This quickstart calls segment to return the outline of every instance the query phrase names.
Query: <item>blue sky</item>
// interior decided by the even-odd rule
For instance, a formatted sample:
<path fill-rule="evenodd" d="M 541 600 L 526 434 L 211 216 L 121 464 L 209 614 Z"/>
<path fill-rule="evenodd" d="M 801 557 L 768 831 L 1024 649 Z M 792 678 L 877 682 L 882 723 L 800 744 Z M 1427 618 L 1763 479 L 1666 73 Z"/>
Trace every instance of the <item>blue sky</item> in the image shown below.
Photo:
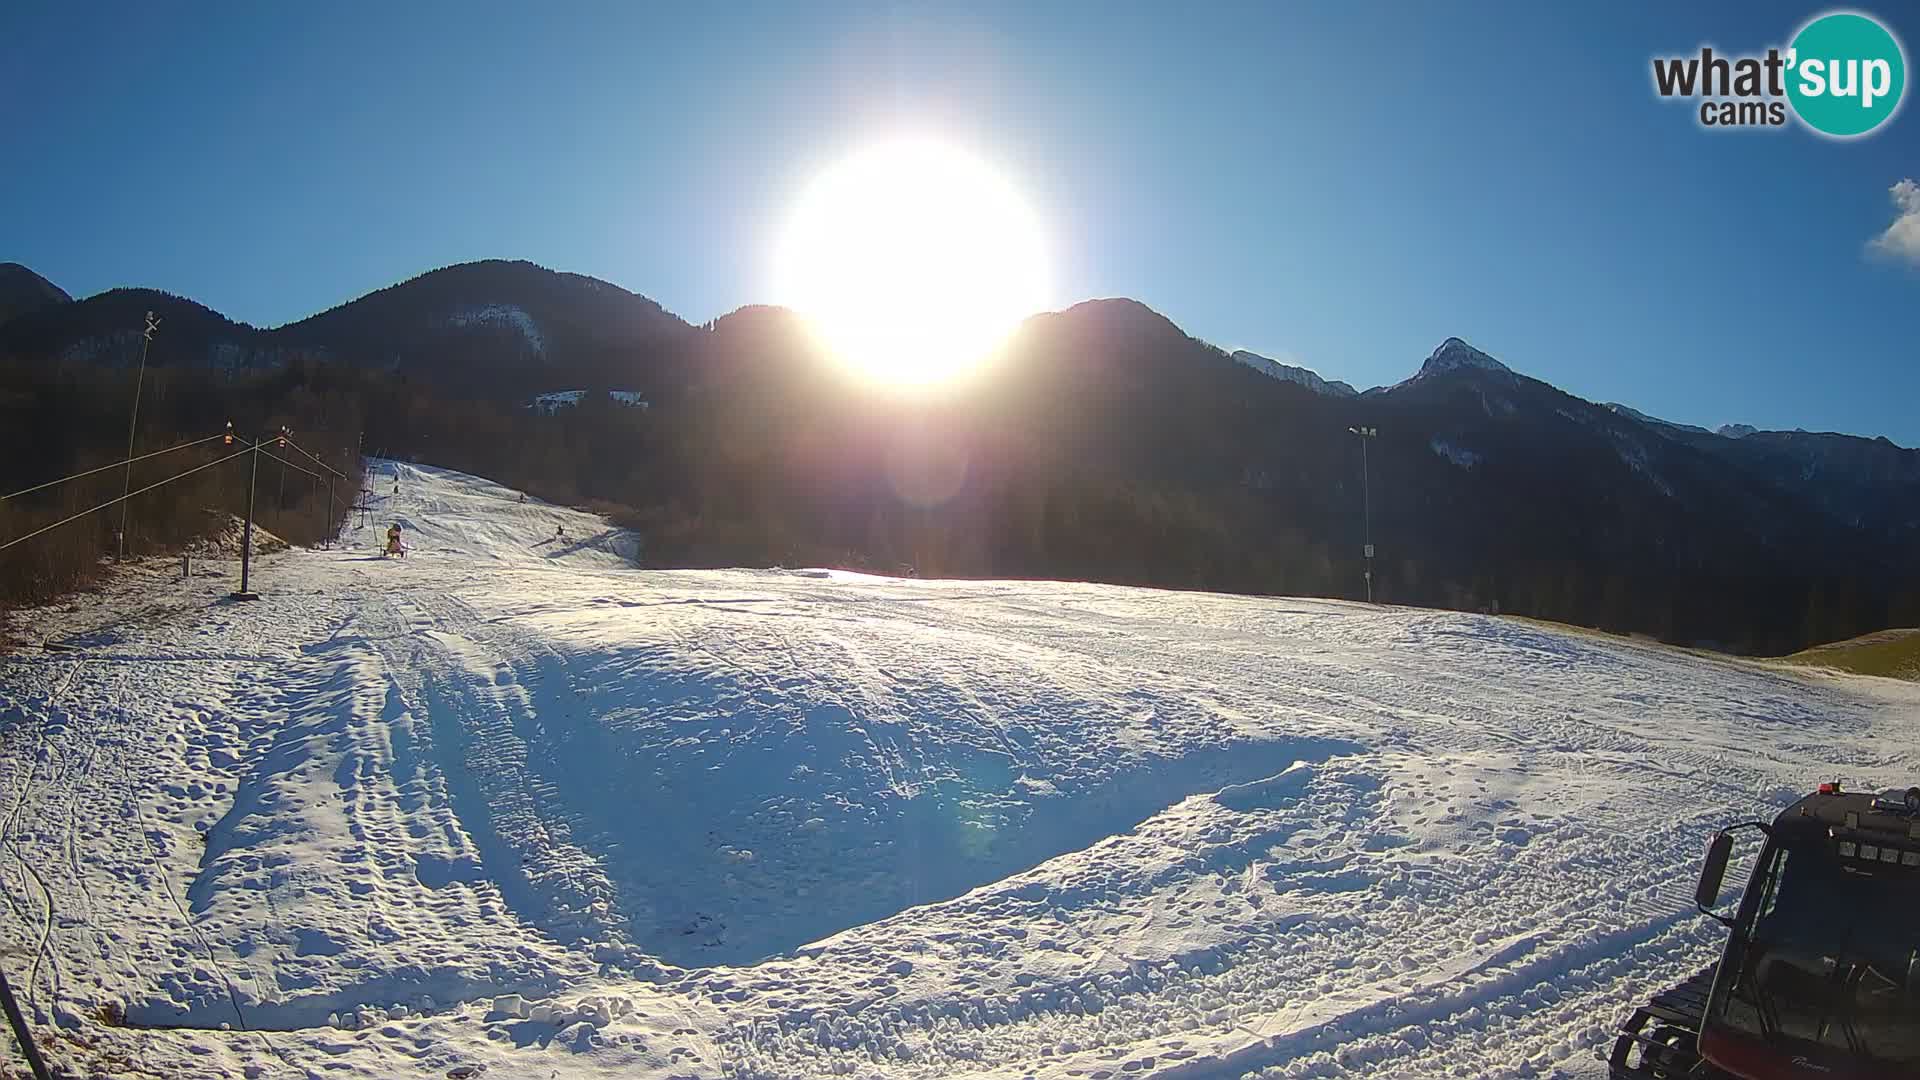
<path fill-rule="evenodd" d="M 1620 5 L 1575 16 L 1559 4 L 1039 4 L 405 5 L 9 5 L 0 15 L 1 259 L 25 262 L 77 296 L 124 284 L 167 287 L 250 323 L 277 325 L 439 265 L 483 257 L 523 258 L 612 280 L 697 321 L 767 297 L 772 239 L 800 186 L 824 164 L 865 141 L 900 132 L 939 134 L 1000 165 L 1048 221 L 1059 306 L 1092 296 L 1135 296 L 1215 344 L 1283 356 L 1363 387 L 1405 378 L 1443 337 L 1458 334 L 1523 371 L 1595 400 L 1618 400 L 1675 420 L 1882 434 L 1920 446 L 1920 266 L 1869 245 L 1896 222 L 1895 183 L 1920 176 L 1920 119 L 1912 103 L 1875 135 L 1843 144 L 1800 130 L 1703 132 L 1689 106 L 1653 97 L 1651 56 L 1781 46 L 1819 5 Z M 1906 5 L 1869 6 L 1914 49 L 1920 18 Z"/>

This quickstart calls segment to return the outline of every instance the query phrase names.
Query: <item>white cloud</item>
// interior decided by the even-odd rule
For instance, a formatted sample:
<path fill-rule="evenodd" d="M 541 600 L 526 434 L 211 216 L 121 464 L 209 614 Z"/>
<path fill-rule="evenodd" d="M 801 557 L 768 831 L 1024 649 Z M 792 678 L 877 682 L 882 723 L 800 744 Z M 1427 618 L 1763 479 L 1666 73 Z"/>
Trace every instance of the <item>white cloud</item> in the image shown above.
<path fill-rule="evenodd" d="M 1889 227 L 1871 242 L 1871 247 L 1880 252 L 1920 266 L 1920 184 L 1910 178 L 1899 180 L 1889 191 L 1899 213 Z"/>

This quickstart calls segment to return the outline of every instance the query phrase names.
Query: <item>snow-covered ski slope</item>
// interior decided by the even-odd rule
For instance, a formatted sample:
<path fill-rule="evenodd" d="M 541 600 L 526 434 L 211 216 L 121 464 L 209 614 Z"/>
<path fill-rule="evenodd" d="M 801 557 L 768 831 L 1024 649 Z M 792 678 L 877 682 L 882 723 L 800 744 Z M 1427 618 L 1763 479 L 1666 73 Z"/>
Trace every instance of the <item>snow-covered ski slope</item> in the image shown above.
<path fill-rule="evenodd" d="M 233 580 L 153 567 L 31 622 L 31 636 L 72 646 L 0 658 L 0 876 L 9 905 L 0 957 L 54 1059 L 81 1075 L 189 1077 L 1131 1077 L 1596 1075 L 1595 1051 L 1632 1003 L 1711 958 L 1717 929 L 1687 909 L 1697 852 L 1715 824 L 1769 813 L 1823 777 L 1890 786 L 1920 775 L 1920 686 L 1739 662 L 1476 615 L 1058 583 L 906 581 L 818 571 L 665 572 L 635 568 L 633 539 L 599 521 L 454 472 L 382 463 L 375 485 L 383 509 L 341 549 L 271 554 L 255 565 L 259 603 L 226 601 Z M 408 529 L 409 559 L 375 554 L 392 520 Z"/>

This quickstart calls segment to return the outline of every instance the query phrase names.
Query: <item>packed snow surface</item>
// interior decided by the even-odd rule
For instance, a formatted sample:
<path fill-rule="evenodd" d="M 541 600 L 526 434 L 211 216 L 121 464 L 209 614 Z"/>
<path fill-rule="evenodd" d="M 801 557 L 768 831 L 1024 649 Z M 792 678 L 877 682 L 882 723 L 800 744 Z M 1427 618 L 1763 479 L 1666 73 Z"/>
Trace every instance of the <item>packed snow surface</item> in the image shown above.
<path fill-rule="evenodd" d="M 1187 594 L 1082 584 L 895 580 L 824 571 L 665 572 L 635 566 L 636 539 L 593 518 L 454 472 L 383 462 L 371 487 L 380 509 L 338 549 L 268 554 L 255 564 L 256 603 L 228 601 L 230 563 L 138 567 L 106 592 L 29 618 L 23 648 L 0 665 L 0 880 L 12 909 L 1 959 L 53 1061 L 79 1075 L 203 1077 L 1127 1077 L 1597 1075 L 1596 1050 L 1635 1001 L 1711 959 L 1719 931 L 1688 906 L 1697 851 L 1714 825 L 1770 813 L 1823 777 L 1886 786 L 1914 779 L 1920 687 L 1781 669 L 1488 617 L 1313 600 Z M 405 560 L 376 554 L 391 521 L 411 539 Z"/>

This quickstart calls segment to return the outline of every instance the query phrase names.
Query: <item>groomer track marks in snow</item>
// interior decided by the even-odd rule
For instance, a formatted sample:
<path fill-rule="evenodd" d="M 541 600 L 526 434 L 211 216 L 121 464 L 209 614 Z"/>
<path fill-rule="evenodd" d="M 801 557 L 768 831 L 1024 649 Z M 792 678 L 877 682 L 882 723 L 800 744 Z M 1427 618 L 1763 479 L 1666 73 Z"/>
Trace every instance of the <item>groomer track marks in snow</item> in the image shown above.
<path fill-rule="evenodd" d="M 56 1062 L 159 1076 L 560 1076 L 1134 1077 L 1586 1074 L 1620 1014 L 1712 955 L 1715 937 L 1683 905 L 1700 841 L 1713 823 L 1770 808 L 1835 773 L 1861 785 L 1911 782 L 1920 686 L 1727 661 L 1483 616 L 1039 582 L 900 581 L 821 571 L 638 571 L 634 539 L 598 519 L 442 469 L 380 463 L 378 516 L 338 551 L 288 551 L 259 559 L 260 604 L 221 603 L 225 582 L 194 579 L 160 604 L 114 590 L 35 617 L 34 638 L 75 638 L 76 649 L 0 660 L 0 789 L 21 807 L 5 834 L 10 953 Z M 386 525 L 400 520 L 413 550 L 405 564 L 376 557 Z M 238 1006 L 271 1036 L 220 1030 Z"/>

